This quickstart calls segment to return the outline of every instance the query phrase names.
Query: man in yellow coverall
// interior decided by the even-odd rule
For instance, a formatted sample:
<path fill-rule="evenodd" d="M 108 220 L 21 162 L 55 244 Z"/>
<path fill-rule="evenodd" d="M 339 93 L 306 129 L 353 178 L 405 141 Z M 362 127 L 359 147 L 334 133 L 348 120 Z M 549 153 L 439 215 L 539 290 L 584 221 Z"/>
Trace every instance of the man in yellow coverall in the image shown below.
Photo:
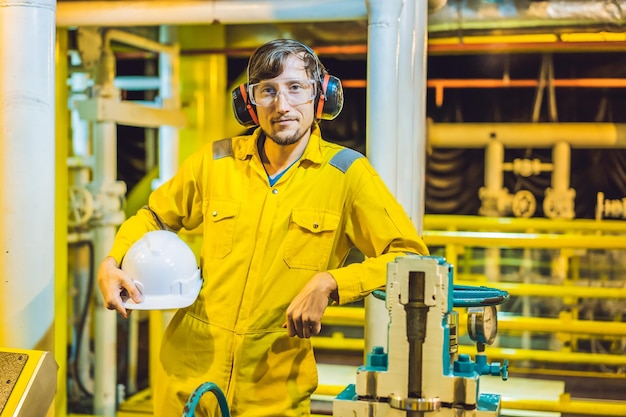
<path fill-rule="evenodd" d="M 309 337 L 320 333 L 322 316 L 329 303 L 342 304 L 354 302 L 385 285 L 387 264 L 408 253 L 429 253 L 412 222 L 365 157 L 356 151 L 322 140 L 318 122 L 325 101 L 323 81 L 329 74 L 309 47 L 296 41 L 283 39 L 269 42 L 253 52 L 248 65 L 248 85 L 243 87 L 248 108 L 259 127 L 250 135 L 215 141 L 187 159 L 173 178 L 151 193 L 149 204 L 121 225 L 109 256 L 99 266 L 98 283 L 107 307 L 128 318 L 120 293 L 123 289 L 138 303 L 142 294 L 119 267 L 127 249 L 147 231 L 163 228 L 175 231 L 203 226 L 203 241 L 200 265 L 205 283 L 193 305 L 178 310 L 166 330 L 160 354 L 160 368 L 154 389 L 154 416 L 179 416 L 191 392 L 204 382 L 213 382 L 224 391 L 232 416 L 309 416 L 311 395 L 317 387 L 317 369 Z M 196 410 L 197 415 L 218 416 L 217 399 L 205 395 Z M 365 254 L 365 261 L 343 266 L 353 246 Z"/>

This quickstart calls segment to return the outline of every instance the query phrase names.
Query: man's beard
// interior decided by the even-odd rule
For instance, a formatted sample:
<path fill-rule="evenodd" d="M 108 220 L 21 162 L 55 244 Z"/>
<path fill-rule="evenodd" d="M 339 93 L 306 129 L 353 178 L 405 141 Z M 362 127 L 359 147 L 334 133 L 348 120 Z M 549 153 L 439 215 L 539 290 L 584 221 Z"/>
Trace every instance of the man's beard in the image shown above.
<path fill-rule="evenodd" d="M 286 146 L 294 144 L 298 142 L 306 133 L 308 131 L 312 128 L 313 124 L 307 128 L 303 129 L 297 131 L 292 135 L 286 137 L 279 135 L 273 135 L 267 132 L 264 132 L 267 138 L 271 139 L 274 142 L 279 145 Z"/>

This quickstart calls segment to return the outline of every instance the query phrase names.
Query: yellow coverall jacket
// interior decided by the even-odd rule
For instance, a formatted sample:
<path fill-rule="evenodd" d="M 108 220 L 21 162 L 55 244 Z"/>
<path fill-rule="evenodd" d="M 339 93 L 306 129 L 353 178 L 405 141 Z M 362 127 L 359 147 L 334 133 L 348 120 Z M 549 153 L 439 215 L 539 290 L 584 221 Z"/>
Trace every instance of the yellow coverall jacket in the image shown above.
<path fill-rule="evenodd" d="M 409 218 L 367 160 L 358 152 L 323 140 L 316 125 L 303 155 L 274 186 L 270 186 L 257 149 L 260 130 L 251 135 L 216 141 L 191 156 L 174 177 L 150 194 L 149 209 L 142 209 L 121 226 L 110 254 L 120 263 L 128 248 L 147 231 L 159 228 L 157 218 L 171 230 L 203 228 L 201 266 L 204 282 L 198 299 L 190 307 L 178 310 L 167 328 L 160 354 L 161 369 L 155 380 L 154 402 L 155 416 L 180 416 L 185 402 L 192 391 L 204 382 L 214 382 L 225 392 L 232 416 L 306 416 L 310 414 L 310 396 L 317 387 L 317 371 L 310 340 L 288 336 L 284 324 L 288 305 L 317 271 L 329 271 L 337 281 L 340 304 L 350 303 L 385 285 L 387 264 L 405 253 L 428 254 L 427 249 Z M 218 415 L 215 396 L 206 394 L 196 410 L 197 415 Z M 365 262 L 341 267 L 354 245 L 365 255 Z"/>

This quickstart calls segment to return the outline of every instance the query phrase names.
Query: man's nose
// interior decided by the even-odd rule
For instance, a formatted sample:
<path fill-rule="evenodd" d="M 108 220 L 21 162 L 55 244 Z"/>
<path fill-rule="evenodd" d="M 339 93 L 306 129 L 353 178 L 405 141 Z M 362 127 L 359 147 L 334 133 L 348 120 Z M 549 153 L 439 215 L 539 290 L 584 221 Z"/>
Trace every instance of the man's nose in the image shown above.
<path fill-rule="evenodd" d="M 286 109 L 291 106 L 288 102 L 287 97 L 282 91 L 279 91 L 276 95 L 275 99 L 276 101 L 276 106 L 278 110 Z"/>

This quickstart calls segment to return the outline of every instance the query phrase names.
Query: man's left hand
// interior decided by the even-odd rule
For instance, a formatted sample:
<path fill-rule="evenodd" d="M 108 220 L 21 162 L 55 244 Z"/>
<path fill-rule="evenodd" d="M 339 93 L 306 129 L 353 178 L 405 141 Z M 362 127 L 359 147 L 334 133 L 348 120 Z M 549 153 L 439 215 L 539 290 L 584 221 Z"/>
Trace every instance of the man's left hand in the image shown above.
<path fill-rule="evenodd" d="M 287 330 L 289 336 L 297 336 L 301 338 L 309 338 L 320 333 L 321 329 L 321 319 L 329 302 L 329 298 L 333 298 L 337 302 L 337 283 L 331 274 L 327 272 L 322 272 L 316 274 L 304 287 L 287 308 L 286 321 L 283 325 Z"/>

